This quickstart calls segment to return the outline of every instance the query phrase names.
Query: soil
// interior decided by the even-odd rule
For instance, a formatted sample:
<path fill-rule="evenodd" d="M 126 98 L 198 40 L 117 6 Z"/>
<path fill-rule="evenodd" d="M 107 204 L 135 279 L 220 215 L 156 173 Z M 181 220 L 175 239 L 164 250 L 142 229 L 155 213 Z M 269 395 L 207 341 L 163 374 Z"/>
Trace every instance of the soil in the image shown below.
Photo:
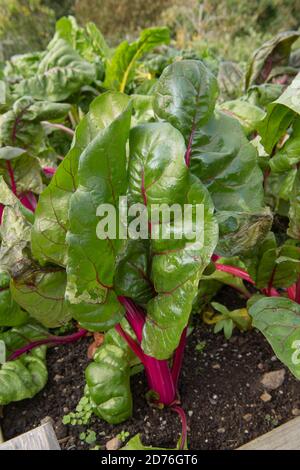
<path fill-rule="evenodd" d="M 282 364 L 277 360 L 271 348 L 259 332 L 253 330 L 244 334 L 235 330 L 233 337 L 227 342 L 222 334 L 215 335 L 210 328 L 196 319 L 193 330 L 189 337 L 182 372 L 180 388 L 181 399 L 187 415 L 189 430 L 189 449 L 234 449 L 286 422 L 294 417 L 296 409 L 300 409 L 300 385 L 287 370 L 283 385 L 270 393 L 272 401 L 264 402 L 260 398 L 264 391 L 260 382 L 264 373 L 284 368 Z M 50 349 L 48 353 L 49 380 L 47 386 L 33 400 L 25 400 L 5 407 L 2 425 L 5 438 L 9 439 L 38 426 L 45 417 L 51 417 L 62 449 L 69 450 L 91 448 L 88 444 L 80 441 L 79 434 L 87 427 L 80 426 L 63 425 L 61 420 L 64 415 L 74 410 L 83 393 L 84 383 L 84 370 L 89 361 L 87 357 L 87 348 L 91 341 L 89 337 L 78 342 Z M 167 409 L 160 410 L 149 406 L 145 399 L 147 388 L 144 374 L 140 373 L 132 378 L 132 388 L 134 397 L 134 414 L 131 419 L 120 425 L 112 426 L 97 418 L 92 418 L 87 428 L 95 430 L 98 444 L 105 449 L 105 443 L 122 431 L 128 431 L 131 437 L 140 432 L 144 444 L 170 448 L 175 447 L 181 430 L 181 426 L 177 414 Z M 223 288 L 216 299 L 233 309 L 244 304 L 230 288 Z"/>

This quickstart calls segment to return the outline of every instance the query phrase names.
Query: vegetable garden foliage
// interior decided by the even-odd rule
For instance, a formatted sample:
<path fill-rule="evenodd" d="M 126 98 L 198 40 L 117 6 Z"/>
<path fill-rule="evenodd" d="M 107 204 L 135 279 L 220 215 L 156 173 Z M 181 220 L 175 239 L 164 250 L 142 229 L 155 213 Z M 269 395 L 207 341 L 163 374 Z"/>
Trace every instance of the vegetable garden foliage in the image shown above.
<path fill-rule="evenodd" d="M 228 102 L 220 102 L 218 80 L 206 62 L 176 52 L 153 64 L 160 56 L 143 57 L 152 49 L 169 41 L 167 28 L 151 28 L 142 32 L 138 40 L 130 44 L 125 41 L 112 51 L 93 23 L 81 29 L 72 18 L 63 18 L 57 22 L 56 34 L 45 52 L 11 58 L 5 66 L 0 89 L 0 171 L 1 237 L 0 260 L 0 341 L 6 352 L 0 372 L 0 404 L 31 397 L 41 389 L 47 380 L 45 360 L 46 345 L 66 343 L 77 340 L 89 331 L 105 333 L 104 340 L 86 371 L 86 394 L 95 414 L 112 424 L 122 422 L 132 414 L 131 375 L 144 367 L 153 403 L 172 407 L 184 421 L 181 446 L 185 445 L 185 421 L 183 411 L 178 405 L 177 388 L 188 326 L 192 312 L 203 311 L 204 320 L 229 337 L 234 327 L 246 330 L 253 326 L 262 331 L 281 360 L 299 377 L 300 231 L 299 123 L 300 103 L 299 75 L 280 83 L 268 82 L 273 66 L 289 60 L 290 46 L 297 33 L 285 33 L 255 54 L 247 75 L 247 89 L 244 95 Z M 120 196 L 127 196 L 131 203 L 143 203 L 149 213 L 153 203 L 204 205 L 204 244 L 184 234 L 181 239 L 150 238 L 145 240 L 97 238 L 96 229 L 99 219 L 95 211 L 99 205 L 109 203 L 117 208 Z M 218 314 L 202 309 L 224 283 L 233 287 L 245 298 L 245 308 L 232 312 L 216 302 L 212 304 Z M 55 336 L 51 330 L 67 323 L 72 318 L 81 329 L 68 336 Z M 289 220 L 288 230 L 272 231 L 273 219 L 281 216 Z M 250 282 L 255 288 L 255 296 L 246 287 Z M 171 230 L 178 230 L 172 221 Z"/>

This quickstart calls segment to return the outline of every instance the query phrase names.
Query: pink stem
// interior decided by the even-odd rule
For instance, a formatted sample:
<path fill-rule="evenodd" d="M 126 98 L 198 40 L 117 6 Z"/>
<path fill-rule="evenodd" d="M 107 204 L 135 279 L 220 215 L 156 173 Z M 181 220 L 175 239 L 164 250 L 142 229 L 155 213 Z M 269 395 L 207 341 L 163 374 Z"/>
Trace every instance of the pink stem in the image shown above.
<path fill-rule="evenodd" d="M 46 176 L 50 176 L 50 177 L 54 175 L 56 171 L 56 168 L 50 167 L 45 167 L 43 168 L 43 172 L 44 172 Z"/>
<path fill-rule="evenodd" d="M 35 212 L 37 205 L 37 201 L 34 194 L 32 192 L 28 192 L 26 193 L 22 193 L 19 197 L 19 199 L 23 206 L 30 210 L 30 211 Z"/>
<path fill-rule="evenodd" d="M 180 340 L 179 344 L 175 352 L 174 358 L 172 366 L 172 371 L 171 371 L 173 382 L 176 390 L 178 386 L 179 377 L 183 361 L 184 351 L 186 342 L 187 330 L 187 326 L 183 331 Z"/>
<path fill-rule="evenodd" d="M 174 400 L 176 392 L 170 368 L 167 360 L 159 360 L 144 353 L 141 348 L 122 328 L 120 324 L 115 327 L 115 328 L 124 339 L 143 364 L 146 372 L 149 388 L 158 394 L 159 398 L 159 401 L 165 405 L 170 405 Z M 142 332 L 145 321 L 144 315 L 136 305 L 129 299 L 120 295 L 118 299 L 126 309 L 126 318 L 133 330 L 140 344 L 142 340 Z"/>
<path fill-rule="evenodd" d="M 299 304 L 300 304 L 300 276 L 296 284 L 295 302 Z"/>
<path fill-rule="evenodd" d="M 182 430 L 180 446 L 180 450 L 181 450 L 185 449 L 187 440 L 187 423 L 186 416 L 184 411 L 181 407 L 174 405 L 176 406 L 172 406 L 171 409 L 178 414 L 181 420 L 182 426 Z"/>
<path fill-rule="evenodd" d="M 79 331 L 71 335 L 65 336 L 50 336 L 47 338 L 31 342 L 27 344 L 21 348 L 15 351 L 9 356 L 8 361 L 15 360 L 20 356 L 39 346 L 49 344 L 57 345 L 58 344 L 64 344 L 74 342 L 78 340 L 87 334 L 87 330 L 81 328 Z"/>
<path fill-rule="evenodd" d="M 6 163 L 7 168 L 9 175 L 11 183 L 11 189 L 14 194 L 17 195 L 17 190 L 14 175 L 13 169 L 10 161 L 7 160 Z"/>
<path fill-rule="evenodd" d="M 4 209 L 5 206 L 2 204 L 0 204 L 0 226 L 2 223 L 2 217 Z"/>
<path fill-rule="evenodd" d="M 220 271 L 225 272 L 232 275 L 240 278 L 254 285 L 255 284 L 254 282 L 247 272 L 239 268 L 232 266 L 215 263 L 215 265 L 216 269 Z"/>

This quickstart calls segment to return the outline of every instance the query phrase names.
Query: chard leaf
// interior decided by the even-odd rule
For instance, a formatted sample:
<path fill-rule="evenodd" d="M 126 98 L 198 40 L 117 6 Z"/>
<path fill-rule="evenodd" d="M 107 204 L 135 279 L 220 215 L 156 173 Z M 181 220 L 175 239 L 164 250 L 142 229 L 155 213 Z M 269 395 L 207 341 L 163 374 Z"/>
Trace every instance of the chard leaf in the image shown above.
<path fill-rule="evenodd" d="M 13 273 L 23 269 L 24 265 L 28 264 L 29 260 L 28 252 L 30 244 L 30 237 L 32 224 L 29 218 L 29 212 L 24 208 L 20 202 L 7 186 L 2 177 L 0 177 L 0 202 L 4 207 L 2 218 L 2 222 L 0 226 L 0 234 L 2 241 L 0 249 L 0 261 L 1 269 Z"/>
<path fill-rule="evenodd" d="M 300 114 L 300 73 L 299 73 L 278 99 L 267 106 L 267 114 L 257 127 L 258 131 L 261 136 L 261 141 L 266 151 L 270 154 L 276 144 L 285 133 L 292 123 L 295 118 Z"/>
<path fill-rule="evenodd" d="M 0 405 L 6 405 L 11 402 L 31 398 L 39 392 L 46 384 L 48 377 L 46 365 L 46 346 L 42 346 L 34 349 L 30 352 L 13 361 L 4 362 L 0 367 Z M 17 328 L 13 328 L 3 333 L 0 333 L 0 341 L 4 342 L 6 349 L 6 358 L 13 352 L 31 341 L 43 339 L 49 335 L 47 331 L 43 329 L 38 325 L 33 323 L 29 323 Z"/>
<path fill-rule="evenodd" d="M 138 40 L 129 44 L 127 40 L 123 42 L 117 47 L 112 56 L 108 61 L 106 67 L 106 73 L 104 85 L 107 88 L 123 92 L 125 91 L 127 85 L 132 81 L 134 74 L 136 63 L 141 57 L 154 48 L 162 44 L 167 44 L 170 39 L 169 31 L 168 28 L 162 27 L 160 28 L 149 28 L 142 31 Z"/>
<path fill-rule="evenodd" d="M 296 378 L 300 379 L 300 305 L 286 298 L 274 297 L 260 299 L 252 305 L 249 312 L 253 319 L 253 326 L 260 330 L 269 342 L 278 358 L 289 368 Z"/>
<path fill-rule="evenodd" d="M 184 234 L 181 239 L 165 239 L 161 230 L 156 240 L 153 236 L 154 225 L 152 225 L 151 251 L 152 257 L 151 277 L 157 295 L 148 302 L 146 322 L 143 331 L 142 347 L 145 353 L 158 359 L 166 359 L 170 356 L 178 344 L 183 330 L 187 324 L 191 311 L 193 301 L 196 295 L 200 276 L 209 262 L 217 241 L 218 228 L 213 213 L 213 208 L 209 195 L 203 186 L 196 178 L 190 177 L 184 159 L 185 147 L 182 135 L 168 123 L 152 123 L 138 126 L 132 130 L 130 135 L 129 190 L 130 197 L 133 202 L 145 204 L 150 214 L 151 205 L 165 203 L 171 206 L 175 203 L 181 205 L 185 203 L 193 205 L 198 204 L 204 204 L 204 223 L 205 227 L 203 245 L 200 240 L 189 240 Z M 173 221 L 169 226 L 164 227 L 174 234 L 177 229 Z"/>
<path fill-rule="evenodd" d="M 45 360 L 46 352 L 46 346 L 41 346 L 43 347 L 36 348 L 28 354 L 14 361 L 10 361 L 3 364 L 0 370 L 0 405 L 6 405 L 12 402 L 30 398 L 36 395 L 39 391 L 43 389 L 47 382 L 48 376 Z"/>
<path fill-rule="evenodd" d="M 124 447 L 123 447 L 119 450 L 126 450 L 124 451 L 131 450 L 149 451 L 158 450 L 177 450 L 181 449 L 181 437 L 179 440 L 177 444 L 176 448 L 172 449 L 163 448 L 159 448 L 151 446 L 144 446 L 142 443 L 140 434 L 137 434 L 131 438 Z M 187 450 L 187 446 L 185 446 L 185 450 Z"/>
<path fill-rule="evenodd" d="M 190 146 L 201 128 L 209 119 L 212 116 L 217 96 L 217 83 L 215 78 L 208 68 L 201 61 L 191 60 L 184 60 L 174 63 L 165 68 L 155 88 L 155 92 L 153 105 L 155 113 L 158 118 L 169 122 L 183 134 L 186 145 Z"/>
<path fill-rule="evenodd" d="M 253 84 L 260 84 L 267 81 L 274 66 L 284 65 L 288 64 L 292 44 L 299 38 L 299 32 L 295 31 L 287 31 L 278 34 L 278 35 L 262 45 L 259 49 L 255 51 L 246 73 L 246 90 Z"/>
<path fill-rule="evenodd" d="M 51 120 L 64 117 L 70 109 L 70 105 L 63 103 L 53 103 L 45 101 L 36 102 L 31 96 L 23 96 L 14 103 L 12 108 L 0 117 L 0 144 L 3 146 L 17 147 L 35 153 L 39 152 L 43 142 L 44 136 L 44 131 L 40 121 L 47 120 Z M 45 98 L 44 95 L 41 99 Z"/>
<path fill-rule="evenodd" d="M 46 268 L 42 270 L 38 268 L 33 267 L 11 281 L 11 295 L 14 300 L 35 319 L 45 326 L 51 328 L 58 327 L 66 323 L 71 317 L 70 311 L 64 297 L 66 285 L 66 273 L 58 268 Z"/>
<path fill-rule="evenodd" d="M 292 133 L 288 139 L 280 150 L 276 152 L 275 156 L 270 159 L 269 163 L 271 169 L 273 173 L 283 173 L 288 171 L 294 168 L 300 161 L 300 117 L 294 121 Z"/>
<path fill-rule="evenodd" d="M 59 166 L 49 185 L 40 196 L 35 215 L 35 221 L 32 232 L 32 254 L 42 265 L 48 262 L 65 266 L 67 262 L 66 236 L 69 226 L 68 214 L 70 199 L 78 184 L 78 164 L 80 156 L 89 144 L 101 130 L 105 128 L 114 118 L 118 116 L 126 98 L 122 94 L 108 92 L 98 97 L 91 103 L 89 112 L 81 121 L 76 129 L 73 143 L 69 152 Z"/>
<path fill-rule="evenodd" d="M 20 306 L 13 300 L 11 295 L 9 283 L 10 283 L 10 278 L 6 272 L 0 272 L 0 327 L 6 326 L 7 327 L 17 326 L 25 323 L 28 318 L 28 314 L 21 310 Z"/>
<path fill-rule="evenodd" d="M 251 134 L 256 128 L 256 124 L 264 117 L 265 113 L 262 109 L 242 99 L 238 99 L 231 101 L 226 101 L 220 105 L 220 109 L 225 113 L 237 119 L 240 123 L 244 130 L 247 135 Z"/>
<path fill-rule="evenodd" d="M 126 194 L 127 188 L 126 147 L 130 127 L 131 107 L 129 100 L 125 95 L 112 94 L 115 98 L 119 112 L 115 119 L 111 119 L 112 115 L 110 110 L 106 117 L 103 129 L 95 137 L 80 156 L 78 172 L 78 186 L 71 198 L 69 214 L 70 224 L 67 236 L 68 252 L 68 267 L 67 271 L 68 279 L 66 297 L 71 304 L 78 305 L 83 303 L 94 304 L 98 311 L 99 328 L 103 328 L 103 316 L 108 323 L 109 328 L 112 321 L 118 322 L 122 316 L 123 308 L 117 301 L 116 295 L 112 289 L 117 257 L 124 244 L 124 240 L 117 237 L 113 239 L 108 238 L 100 239 L 97 234 L 98 219 L 96 215 L 97 208 L 101 204 L 111 204 L 118 210 L 119 196 Z M 102 111 L 105 116 L 106 107 L 109 103 L 104 98 Z M 106 312 L 114 313 L 114 318 L 107 318 Z M 111 302 L 116 306 L 113 311 Z M 80 320 L 85 321 L 84 315 Z"/>
<path fill-rule="evenodd" d="M 109 57 L 110 53 L 110 50 L 103 36 L 94 23 L 87 23 L 85 28 L 80 27 L 74 17 L 70 16 L 60 18 L 56 23 L 56 32 L 54 40 L 62 39 L 69 43 L 72 48 L 77 51 L 85 59 L 91 62 L 97 57 L 97 55 L 103 58 Z"/>
<path fill-rule="evenodd" d="M 42 100 L 46 99 L 53 102 L 62 101 L 66 100 L 69 96 L 80 90 L 83 85 L 87 85 L 93 82 L 96 77 L 96 70 L 94 65 L 84 60 L 64 39 L 58 39 L 50 42 L 48 51 L 39 64 L 36 75 L 30 78 L 23 80 L 14 86 L 14 94 L 18 97 L 29 95 L 38 100 Z"/>
<path fill-rule="evenodd" d="M 271 213 L 263 208 L 263 176 L 258 164 L 257 153 L 255 149 L 247 139 L 239 122 L 235 119 L 221 112 L 213 114 L 217 92 L 216 80 L 208 69 L 199 61 L 184 60 L 173 64 L 165 69 L 157 85 L 154 100 L 154 108 L 157 116 L 168 121 L 180 130 L 184 137 L 187 145 L 186 160 L 193 174 L 197 176 L 208 189 L 212 197 L 220 223 L 220 253 L 229 256 L 246 251 L 264 238 L 270 228 L 271 220 Z M 242 227 L 246 219 L 248 236 Z"/>
<path fill-rule="evenodd" d="M 132 397 L 130 387 L 130 368 L 126 353 L 123 349 L 115 345 L 109 344 L 100 347 L 94 355 L 94 361 L 86 368 L 85 375 L 89 394 L 92 400 L 93 406 L 93 412 L 111 424 L 117 424 L 123 422 L 131 416 L 132 412 Z"/>

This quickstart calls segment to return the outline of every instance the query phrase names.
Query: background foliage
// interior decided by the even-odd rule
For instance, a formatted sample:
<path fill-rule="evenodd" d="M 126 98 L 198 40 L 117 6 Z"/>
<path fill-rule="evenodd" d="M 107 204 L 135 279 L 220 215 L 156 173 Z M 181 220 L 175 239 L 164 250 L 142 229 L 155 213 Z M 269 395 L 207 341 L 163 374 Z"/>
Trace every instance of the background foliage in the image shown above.
<path fill-rule="evenodd" d="M 84 24 L 89 21 L 93 21 L 113 44 L 124 38 L 136 36 L 139 30 L 154 24 L 163 24 L 170 27 L 173 37 L 180 47 L 192 47 L 199 50 L 209 49 L 225 58 L 244 61 L 255 48 L 278 32 L 289 29 L 298 29 L 300 22 L 300 0 L 220 0 L 153 0 L 149 3 L 142 0 L 76 0 L 0 0 L 0 54 L 6 58 L 15 53 L 26 52 L 43 48 L 53 33 L 55 19 L 68 14 L 75 15 L 79 23 Z"/>

